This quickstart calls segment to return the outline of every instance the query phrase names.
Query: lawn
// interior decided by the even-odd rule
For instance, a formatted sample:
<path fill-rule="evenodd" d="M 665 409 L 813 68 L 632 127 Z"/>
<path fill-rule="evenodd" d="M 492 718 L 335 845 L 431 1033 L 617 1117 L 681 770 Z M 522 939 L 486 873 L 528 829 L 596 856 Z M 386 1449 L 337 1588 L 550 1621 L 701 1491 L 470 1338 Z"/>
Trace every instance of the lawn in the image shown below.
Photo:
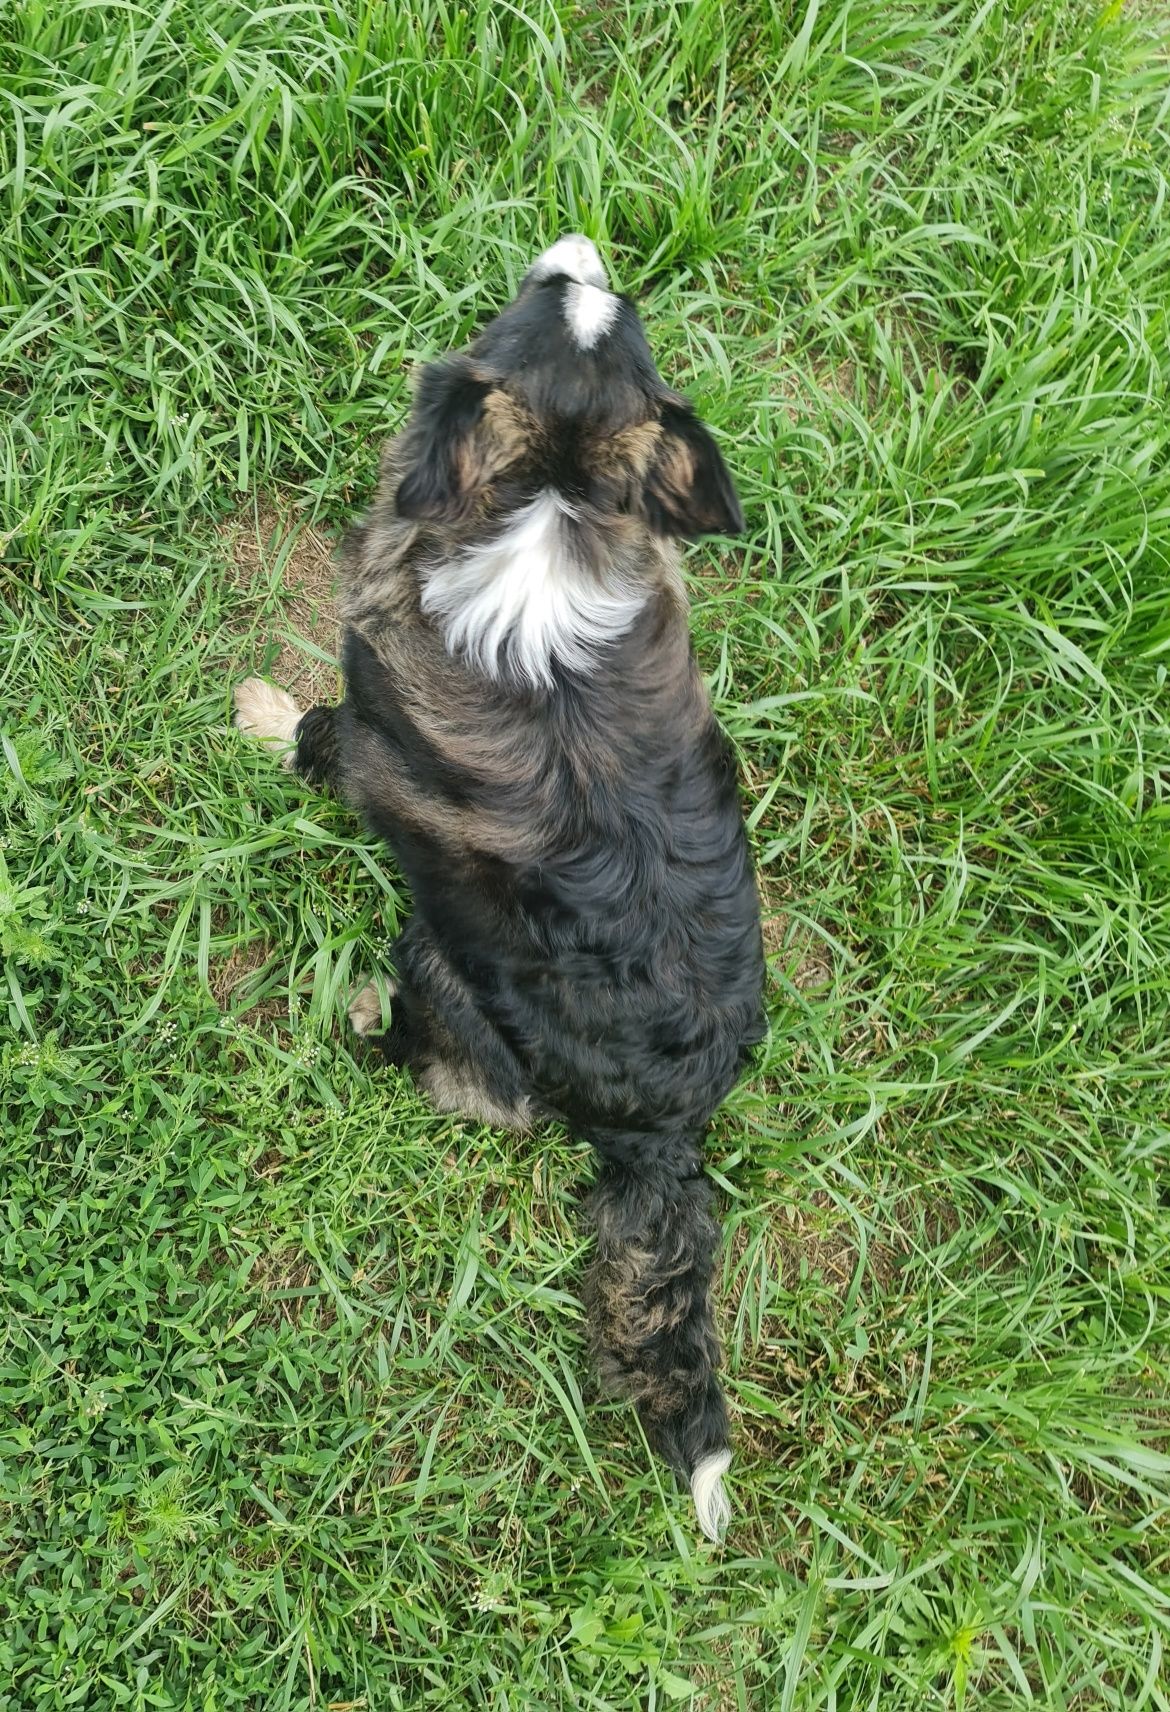
<path fill-rule="evenodd" d="M 666 0 L 296 0 L 251 8 L 216 0 L 12 0 L 0 15 L 0 1135 L 0 1712 L 452 1708 L 816 1712 L 1170 1707 L 1170 317 L 1170 6 L 1019 0 L 744 0 L 727 6 Z M 390 856 L 230 728 L 230 684 L 249 671 L 334 692 L 330 551 L 373 489 L 379 441 L 402 421 L 411 365 L 466 339 L 558 232 L 585 229 L 641 307 L 662 370 L 713 423 L 741 488 L 749 534 L 688 553 L 696 650 L 739 754 L 768 927 L 770 1035 L 708 1140 L 727 1235 L 717 1282 L 736 1446 L 726 1546 L 698 1541 L 688 1496 L 648 1454 L 630 1409 L 597 1397 L 581 1335 L 586 1149 L 556 1130 L 522 1140 L 434 1116 L 403 1075 L 366 1064 L 344 1026 L 344 1000 L 409 908 Z"/>

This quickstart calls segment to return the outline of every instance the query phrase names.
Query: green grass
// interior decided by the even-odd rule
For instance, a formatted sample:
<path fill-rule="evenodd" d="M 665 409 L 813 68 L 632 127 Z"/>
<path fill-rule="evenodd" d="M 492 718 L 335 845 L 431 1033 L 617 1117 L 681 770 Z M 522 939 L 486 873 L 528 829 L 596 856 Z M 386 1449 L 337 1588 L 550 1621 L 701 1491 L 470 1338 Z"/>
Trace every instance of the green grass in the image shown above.
<path fill-rule="evenodd" d="M 1170 459 L 1170 22 L 1165 8 L 1018 0 L 509 4 L 13 0 L 0 19 L 0 725 L 0 936 L 5 992 L 0 1054 L 0 1709 L 663 1708 L 814 1712 L 1170 1707 Z M 355 1062 L 342 1022 L 345 993 L 378 956 L 403 906 L 393 865 L 335 803 L 314 799 L 228 728 L 231 678 L 266 663 L 287 600 L 276 563 L 259 593 L 232 572 L 222 519 L 291 506 L 296 527 L 335 533 L 371 492 L 379 439 L 402 419 L 408 365 L 459 341 L 509 293 L 535 249 L 572 227 L 594 235 L 643 310 L 662 367 L 719 429 L 751 519 L 744 544 L 689 556 L 697 650 L 739 749 L 771 926 L 770 1040 L 709 1140 L 728 1231 L 719 1285 L 738 1450 L 730 1540 L 711 1550 L 625 1409 L 595 1399 L 580 1332 L 584 1151 L 561 1133 L 521 1142 L 434 1117 L 403 1078 Z"/>

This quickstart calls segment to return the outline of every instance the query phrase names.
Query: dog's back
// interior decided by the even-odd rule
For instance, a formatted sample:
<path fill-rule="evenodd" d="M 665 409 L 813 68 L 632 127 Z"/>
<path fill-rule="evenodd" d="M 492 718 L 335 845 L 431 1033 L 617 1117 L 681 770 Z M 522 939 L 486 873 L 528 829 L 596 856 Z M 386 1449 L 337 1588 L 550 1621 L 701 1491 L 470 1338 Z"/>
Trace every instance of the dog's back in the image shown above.
<path fill-rule="evenodd" d="M 539 1103 L 609 1154 L 622 1134 L 698 1136 L 735 1078 L 747 1043 L 758 1038 L 762 973 L 758 905 L 739 806 L 734 762 L 691 657 L 682 604 L 673 586 L 656 589 L 625 636 L 608 645 L 587 676 L 554 669 L 554 685 L 538 695 L 508 680 L 488 681 L 448 655 L 426 614 L 410 610 L 410 587 L 418 572 L 408 563 L 397 570 L 407 587 L 381 611 L 368 604 L 346 640 L 342 759 L 344 792 L 397 851 L 410 884 L 416 915 L 475 992 L 477 1004 L 519 1052 Z M 353 583 L 366 590 L 381 537 L 367 526 L 351 546 Z"/>

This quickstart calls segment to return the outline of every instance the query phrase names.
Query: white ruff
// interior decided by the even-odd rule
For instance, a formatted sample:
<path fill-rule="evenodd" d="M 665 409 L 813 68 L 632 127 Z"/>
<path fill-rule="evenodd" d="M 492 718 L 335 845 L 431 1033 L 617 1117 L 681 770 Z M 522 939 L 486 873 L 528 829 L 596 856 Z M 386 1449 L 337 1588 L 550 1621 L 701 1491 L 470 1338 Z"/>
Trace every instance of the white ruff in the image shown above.
<path fill-rule="evenodd" d="M 570 332 L 579 348 L 589 351 L 609 329 L 616 318 L 619 305 L 617 298 L 607 291 L 589 283 L 575 283 L 569 286 L 565 296 L 565 316 Z"/>
<path fill-rule="evenodd" d="M 644 602 L 644 593 L 627 587 L 608 587 L 575 558 L 565 525 L 574 512 L 559 496 L 547 490 L 515 514 L 499 537 L 423 574 L 422 609 L 440 622 L 449 652 L 460 654 L 492 678 L 500 678 L 509 667 L 520 679 L 535 685 L 552 685 L 554 660 L 570 670 L 588 671 L 598 646 L 614 640 L 629 630 Z"/>
<path fill-rule="evenodd" d="M 710 1455 L 699 1462 L 691 1476 L 691 1488 L 700 1528 L 706 1537 L 718 1543 L 722 1540 L 730 1520 L 730 1507 L 724 1488 L 722 1478 L 731 1464 L 731 1451 L 725 1450 Z"/>

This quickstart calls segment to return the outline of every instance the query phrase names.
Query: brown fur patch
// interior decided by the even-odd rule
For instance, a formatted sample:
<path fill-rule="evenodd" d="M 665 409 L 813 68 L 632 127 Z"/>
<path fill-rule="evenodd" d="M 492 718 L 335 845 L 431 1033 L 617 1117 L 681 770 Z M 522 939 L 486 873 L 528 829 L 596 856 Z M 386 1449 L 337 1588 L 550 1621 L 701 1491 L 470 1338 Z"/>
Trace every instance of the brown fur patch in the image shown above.
<path fill-rule="evenodd" d="M 643 479 L 650 467 L 662 437 L 662 430 L 658 422 L 647 422 L 600 439 L 596 444 L 595 462 L 600 472 L 609 473 L 616 469 L 625 470 L 639 480 Z"/>
<path fill-rule="evenodd" d="M 486 397 L 481 422 L 481 434 L 486 443 L 488 455 L 486 460 L 496 473 L 521 459 L 530 448 L 534 434 L 534 426 L 526 414 L 506 392 L 496 388 Z"/>
<path fill-rule="evenodd" d="M 530 450 L 535 436 L 535 426 L 511 397 L 501 389 L 495 388 L 485 396 L 479 419 L 453 447 L 453 465 L 461 508 L 476 516 L 481 514 L 491 500 L 491 484 L 521 462 Z"/>
<path fill-rule="evenodd" d="M 681 503 L 686 497 L 694 478 L 694 459 L 685 445 L 672 435 L 663 435 L 660 440 L 654 474 L 655 483 Z"/>
<path fill-rule="evenodd" d="M 633 1355 L 648 1338 L 676 1328 L 685 1318 L 691 1306 L 690 1292 L 670 1291 L 669 1284 L 679 1274 L 662 1265 L 662 1257 L 642 1247 L 630 1245 L 597 1262 L 598 1275 L 598 1297 L 605 1319 L 607 1340 L 618 1350 Z"/>

